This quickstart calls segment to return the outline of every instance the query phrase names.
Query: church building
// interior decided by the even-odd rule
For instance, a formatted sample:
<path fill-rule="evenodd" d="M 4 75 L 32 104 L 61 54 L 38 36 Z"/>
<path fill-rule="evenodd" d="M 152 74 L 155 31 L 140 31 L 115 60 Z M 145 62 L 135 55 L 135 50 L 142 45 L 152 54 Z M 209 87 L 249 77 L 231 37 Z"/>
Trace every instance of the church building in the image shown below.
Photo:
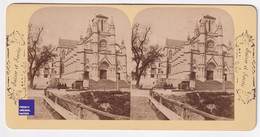
<path fill-rule="evenodd" d="M 110 18 L 100 14 L 97 14 L 89 23 L 85 35 L 82 34 L 78 40 L 59 39 L 59 44 L 56 50 L 58 56 L 53 64 L 55 69 L 56 78 L 58 78 L 61 83 L 66 83 L 67 86 L 70 87 L 74 84 L 82 86 L 87 87 L 89 80 L 97 81 L 101 79 L 105 79 L 113 81 L 116 81 L 116 77 L 121 80 L 126 80 L 127 75 L 126 48 L 123 39 L 120 44 L 116 42 L 116 32 L 115 34 L 116 25 L 114 24 L 113 17 Z"/>
<path fill-rule="evenodd" d="M 220 18 L 217 22 L 215 17 L 209 15 L 205 15 L 195 24 L 194 33 L 192 37 L 188 36 L 186 40 L 178 40 L 170 39 L 166 38 L 166 43 L 164 48 L 165 56 L 161 64 L 161 75 L 165 78 L 176 87 L 183 81 L 193 82 L 198 80 L 202 82 L 209 80 L 216 81 L 220 82 L 229 81 L 233 83 L 234 75 L 234 70 L 233 47 L 231 41 L 227 44 L 223 43 L 223 30 Z"/>

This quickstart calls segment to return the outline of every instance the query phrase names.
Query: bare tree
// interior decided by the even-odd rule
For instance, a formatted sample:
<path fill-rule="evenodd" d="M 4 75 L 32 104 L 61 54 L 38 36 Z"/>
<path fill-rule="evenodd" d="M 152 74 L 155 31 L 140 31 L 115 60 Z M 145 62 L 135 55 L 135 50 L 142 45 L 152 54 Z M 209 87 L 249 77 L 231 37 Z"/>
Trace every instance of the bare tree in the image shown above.
<path fill-rule="evenodd" d="M 28 75 L 29 77 L 30 83 L 30 87 L 33 88 L 34 77 L 42 66 L 43 66 L 56 56 L 53 51 L 54 51 L 54 49 L 51 45 L 47 46 L 42 45 L 42 37 L 44 28 L 42 27 L 33 27 L 30 23 L 29 27 L 28 42 L 28 53 L 29 71 Z"/>
<path fill-rule="evenodd" d="M 139 87 L 140 80 L 142 75 L 144 75 L 147 68 L 153 64 L 154 62 L 158 60 L 163 56 L 161 52 L 162 48 L 157 44 L 158 45 L 150 45 L 149 37 L 151 32 L 151 27 L 149 26 L 143 26 L 139 24 L 134 24 L 132 31 L 131 41 L 133 56 L 133 62 L 134 60 L 136 64 L 135 73 L 136 83 L 136 87 Z"/>

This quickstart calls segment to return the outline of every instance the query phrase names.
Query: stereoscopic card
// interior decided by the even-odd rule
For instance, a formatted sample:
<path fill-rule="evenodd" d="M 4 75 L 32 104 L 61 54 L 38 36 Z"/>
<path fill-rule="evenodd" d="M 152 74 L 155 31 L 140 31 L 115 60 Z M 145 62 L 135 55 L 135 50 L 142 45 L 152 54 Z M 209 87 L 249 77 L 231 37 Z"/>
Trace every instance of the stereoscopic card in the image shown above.
<path fill-rule="evenodd" d="M 6 123 L 9 128 L 16 129 L 109 129 L 132 130 L 233 130 L 252 130 L 256 124 L 256 104 L 257 34 L 257 12 L 255 7 L 246 5 L 115 5 L 81 4 L 77 5 L 49 4 L 10 4 L 6 12 L 6 48 L 5 103 Z"/>

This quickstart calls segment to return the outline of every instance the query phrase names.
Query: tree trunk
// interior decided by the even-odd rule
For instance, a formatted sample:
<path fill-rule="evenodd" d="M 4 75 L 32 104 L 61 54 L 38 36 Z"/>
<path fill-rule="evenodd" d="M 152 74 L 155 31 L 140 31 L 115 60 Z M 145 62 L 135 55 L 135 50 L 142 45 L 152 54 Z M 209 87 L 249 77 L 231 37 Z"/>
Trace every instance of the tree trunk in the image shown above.
<path fill-rule="evenodd" d="M 135 62 L 137 63 L 136 68 L 135 76 L 136 78 L 136 83 L 135 87 L 138 88 L 139 88 L 139 84 L 140 80 L 138 73 L 139 75 L 139 69 L 138 71 L 139 67 L 139 62 Z"/>
<path fill-rule="evenodd" d="M 139 88 L 139 85 L 140 79 L 137 79 L 135 87 L 138 88 Z"/>
<path fill-rule="evenodd" d="M 136 79 L 137 78 L 136 84 L 136 88 L 140 88 L 139 85 L 140 87 L 139 82 L 140 84 L 141 75 L 137 75 Z"/>
<path fill-rule="evenodd" d="M 33 80 L 34 82 L 33 77 L 30 81 L 30 88 L 34 89 L 32 88 L 34 88 L 33 85 Z"/>
<path fill-rule="evenodd" d="M 30 88 L 32 88 L 33 90 L 34 86 L 33 88 L 34 80 L 34 76 L 36 75 L 31 75 L 30 78 L 30 86 L 29 84 Z"/>

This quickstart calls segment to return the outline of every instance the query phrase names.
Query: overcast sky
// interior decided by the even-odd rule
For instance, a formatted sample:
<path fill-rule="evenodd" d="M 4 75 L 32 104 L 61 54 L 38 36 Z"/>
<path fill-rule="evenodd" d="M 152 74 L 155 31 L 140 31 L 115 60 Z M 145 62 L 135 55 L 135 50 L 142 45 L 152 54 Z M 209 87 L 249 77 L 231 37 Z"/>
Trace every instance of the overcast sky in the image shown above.
<path fill-rule="evenodd" d="M 96 14 L 102 14 L 109 17 L 108 23 L 110 23 L 110 17 L 113 16 L 114 24 L 115 22 L 117 42 L 120 43 L 123 38 L 127 44 L 130 44 L 130 31 L 129 33 L 130 25 L 129 20 L 125 14 L 119 10 L 112 8 L 107 8 L 97 7 L 99 8 L 91 7 L 75 7 L 77 8 L 71 7 L 54 7 L 49 8 L 44 8 L 37 11 L 33 14 L 29 22 L 34 25 L 41 26 L 45 27 L 44 36 L 44 43 L 51 43 L 55 45 L 58 44 L 58 39 L 60 38 L 64 39 L 79 40 L 81 33 L 85 34 L 86 32 L 89 21 L 94 18 Z"/>
<path fill-rule="evenodd" d="M 116 39 L 117 43 L 121 43 L 121 40 L 124 39 L 127 50 L 128 74 L 131 67 L 131 47 L 130 42 L 131 36 L 131 32 L 130 23 L 128 17 L 121 11 L 115 8 L 97 7 L 55 7 L 51 8 L 44 8 L 37 11 L 33 14 L 31 18 L 30 23 L 37 26 L 42 26 L 45 28 L 44 33 L 43 40 L 45 44 L 58 45 L 58 38 L 66 39 L 79 40 L 81 33 L 84 34 L 86 33 L 88 22 L 94 18 L 96 14 L 102 14 L 108 17 L 114 16 L 113 17 L 116 29 Z M 202 17 L 202 15 L 208 14 L 216 18 L 218 23 L 219 18 L 222 22 L 224 39 L 224 44 L 228 44 L 229 40 L 233 43 L 234 35 L 234 30 L 232 18 L 229 15 L 229 14 L 222 10 L 214 8 L 152 8 L 146 9 L 137 14 L 134 20 L 134 23 L 139 23 L 143 25 L 150 25 L 152 28 L 152 33 L 150 39 L 152 44 L 156 44 L 158 43 L 162 46 L 164 46 L 166 37 L 170 39 L 182 40 L 186 40 L 189 32 L 191 37 L 193 36 L 194 29 L 196 21 L 199 21 Z"/>
<path fill-rule="evenodd" d="M 30 23 L 34 26 L 39 26 L 39 27 L 43 26 L 44 28 L 43 42 L 47 45 L 51 44 L 57 47 L 58 43 L 58 39 L 60 38 L 62 39 L 79 40 L 81 33 L 85 36 L 89 21 L 93 19 L 97 14 L 101 14 L 110 18 L 108 19 L 109 24 L 111 16 L 113 16 L 116 32 L 116 42 L 121 45 L 121 41 L 124 40 L 127 51 L 131 51 L 130 40 L 131 37 L 130 24 L 128 17 L 121 11 L 117 9 L 113 8 L 93 7 L 52 7 L 50 8 L 44 8 L 37 11 L 31 16 Z M 127 62 L 131 62 L 131 52 L 127 52 Z M 129 63 L 128 68 L 128 72 L 130 72 L 130 65 Z"/>
<path fill-rule="evenodd" d="M 229 15 L 229 14 L 224 11 L 220 9 L 214 8 L 178 8 L 174 7 L 176 8 L 152 8 L 141 11 L 135 18 L 134 22 L 139 23 L 145 25 L 150 25 L 152 29 L 151 39 L 151 43 L 155 44 L 158 43 L 164 46 L 166 37 L 170 39 L 182 40 L 186 40 L 187 38 L 188 32 L 192 38 L 194 30 L 196 21 L 199 21 L 202 17 L 202 15 L 204 15 L 208 14 L 216 18 L 217 18 L 217 24 L 220 17 L 220 19 L 223 27 L 224 43 L 224 44 L 228 44 L 228 43 L 230 39 L 233 44 L 234 30 L 232 18 Z"/>

